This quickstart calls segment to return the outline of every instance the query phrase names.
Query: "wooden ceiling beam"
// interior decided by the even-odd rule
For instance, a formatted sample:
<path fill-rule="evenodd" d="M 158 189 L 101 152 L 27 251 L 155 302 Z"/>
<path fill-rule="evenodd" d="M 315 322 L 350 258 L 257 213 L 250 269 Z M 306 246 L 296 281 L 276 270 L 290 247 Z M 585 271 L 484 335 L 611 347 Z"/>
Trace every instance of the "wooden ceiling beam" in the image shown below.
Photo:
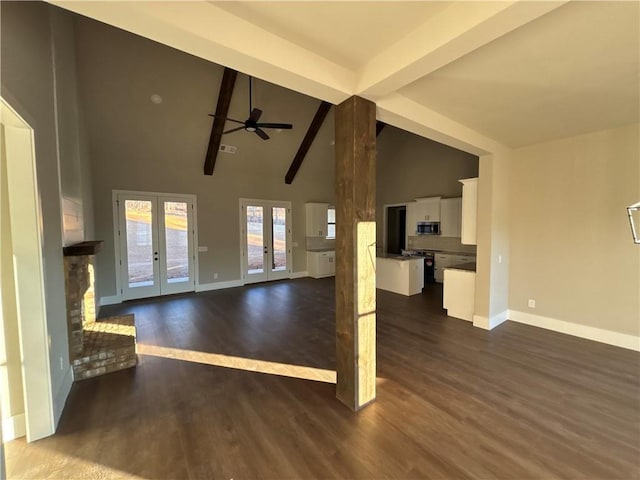
<path fill-rule="evenodd" d="M 220 146 L 226 120 L 237 76 L 238 71 L 225 67 L 222 79 L 212 128 L 205 160 L 204 171 L 204 175 L 212 175 Z"/>
<path fill-rule="evenodd" d="M 322 101 L 307 131 L 285 177 L 285 184 L 291 184 L 293 181 L 310 148 L 332 105 L 330 102 Z"/>

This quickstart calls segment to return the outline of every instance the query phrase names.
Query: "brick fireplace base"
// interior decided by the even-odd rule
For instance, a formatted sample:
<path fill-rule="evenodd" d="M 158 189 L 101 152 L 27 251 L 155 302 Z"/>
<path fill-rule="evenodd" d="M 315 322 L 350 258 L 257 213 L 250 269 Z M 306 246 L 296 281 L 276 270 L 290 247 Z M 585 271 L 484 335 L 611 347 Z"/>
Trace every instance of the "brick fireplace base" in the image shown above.
<path fill-rule="evenodd" d="M 133 367 L 137 365 L 136 344 L 136 329 L 133 315 L 126 315 L 106 318 L 98 321 L 85 323 L 83 330 L 83 350 L 72 362 L 75 380 L 81 380 Z"/>

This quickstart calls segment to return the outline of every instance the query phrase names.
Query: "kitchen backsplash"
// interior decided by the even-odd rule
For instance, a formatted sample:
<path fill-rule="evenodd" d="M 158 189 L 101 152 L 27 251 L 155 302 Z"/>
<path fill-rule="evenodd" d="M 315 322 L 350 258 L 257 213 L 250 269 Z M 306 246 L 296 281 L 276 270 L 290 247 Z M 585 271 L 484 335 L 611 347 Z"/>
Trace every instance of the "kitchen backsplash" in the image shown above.
<path fill-rule="evenodd" d="M 465 245 L 461 244 L 461 239 L 456 237 L 450 237 L 430 236 L 409 236 L 407 249 L 429 249 L 451 251 L 476 254 L 476 245 Z"/>
<path fill-rule="evenodd" d="M 306 237 L 306 250 L 312 251 L 316 251 L 327 250 L 335 249 L 335 239 L 328 239 L 321 237 Z"/>

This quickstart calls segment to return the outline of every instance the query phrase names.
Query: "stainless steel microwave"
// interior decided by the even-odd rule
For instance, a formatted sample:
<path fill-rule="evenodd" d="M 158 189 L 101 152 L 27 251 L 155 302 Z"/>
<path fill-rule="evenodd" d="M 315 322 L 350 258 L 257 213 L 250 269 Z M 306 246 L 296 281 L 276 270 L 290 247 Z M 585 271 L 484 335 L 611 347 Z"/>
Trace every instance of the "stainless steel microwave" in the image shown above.
<path fill-rule="evenodd" d="M 418 222 L 416 232 L 417 235 L 440 235 L 440 222 Z"/>

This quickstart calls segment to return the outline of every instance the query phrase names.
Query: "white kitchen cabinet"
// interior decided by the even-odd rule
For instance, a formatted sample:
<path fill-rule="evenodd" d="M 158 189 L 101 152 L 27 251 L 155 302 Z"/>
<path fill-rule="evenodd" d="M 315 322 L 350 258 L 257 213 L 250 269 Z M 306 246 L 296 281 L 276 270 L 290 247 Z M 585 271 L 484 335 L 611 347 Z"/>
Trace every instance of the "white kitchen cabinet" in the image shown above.
<path fill-rule="evenodd" d="M 453 198 L 446 198 L 441 200 L 440 205 L 441 237 L 461 237 L 461 227 L 462 205 L 462 197 L 457 197 Z"/>
<path fill-rule="evenodd" d="M 478 178 L 461 179 L 460 181 L 463 185 L 462 208 L 461 235 L 461 243 L 469 245 L 477 245 L 477 204 Z"/>
<path fill-rule="evenodd" d="M 417 222 L 421 222 L 425 221 L 432 222 L 439 222 L 441 217 L 440 216 L 440 211 L 441 197 L 429 197 L 427 198 L 420 198 L 416 199 L 417 217 Z"/>
<path fill-rule="evenodd" d="M 473 321 L 473 316 L 475 308 L 475 281 L 476 275 L 475 271 L 466 271 L 447 268 L 444 273 L 443 302 L 443 306 L 447 311 L 447 315 L 453 317 L 469 321 Z"/>
<path fill-rule="evenodd" d="M 327 237 L 328 215 L 328 211 L 329 203 L 324 203 L 314 202 L 305 204 L 306 222 L 306 236 L 313 237 Z"/>
<path fill-rule="evenodd" d="M 444 269 L 452 265 L 454 255 L 442 253 L 443 254 L 435 254 L 435 279 L 437 283 L 443 283 L 444 279 Z"/>
<path fill-rule="evenodd" d="M 321 252 L 307 251 L 307 271 L 308 275 L 314 278 L 321 278 L 335 275 L 335 251 L 323 251 Z"/>
<path fill-rule="evenodd" d="M 444 283 L 444 272 L 446 268 L 452 267 L 463 264 L 474 262 L 476 262 L 476 257 L 473 255 L 465 255 L 446 253 L 435 253 L 435 279 L 437 283 Z"/>
<path fill-rule="evenodd" d="M 464 255 L 454 254 L 456 255 L 451 255 L 451 261 L 450 266 L 454 266 L 473 262 L 476 262 L 476 257 L 472 255 Z"/>

